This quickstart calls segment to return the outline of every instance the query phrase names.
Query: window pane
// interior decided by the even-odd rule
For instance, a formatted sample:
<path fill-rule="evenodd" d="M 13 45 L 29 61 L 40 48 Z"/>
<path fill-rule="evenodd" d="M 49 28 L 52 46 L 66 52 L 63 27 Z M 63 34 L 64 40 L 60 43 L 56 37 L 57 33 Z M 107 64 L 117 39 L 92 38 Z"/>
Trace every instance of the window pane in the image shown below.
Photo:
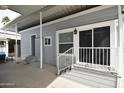
<path fill-rule="evenodd" d="M 49 46 L 51 42 L 50 39 L 51 38 L 48 38 L 48 44 Z"/>
<path fill-rule="evenodd" d="M 45 38 L 45 45 L 47 45 L 47 38 Z"/>
<path fill-rule="evenodd" d="M 108 26 L 106 27 L 94 28 L 94 47 L 110 47 L 110 26 Z"/>
<path fill-rule="evenodd" d="M 73 47 L 73 44 L 59 44 L 59 53 L 63 53 L 72 47 Z"/>
<path fill-rule="evenodd" d="M 67 32 L 69 33 L 65 33 L 59 34 L 59 41 L 60 43 L 69 42 L 73 42 L 73 32 Z"/>
<path fill-rule="evenodd" d="M 86 30 L 84 31 L 80 31 L 79 36 L 79 43 L 80 47 L 92 47 L 92 30 Z"/>

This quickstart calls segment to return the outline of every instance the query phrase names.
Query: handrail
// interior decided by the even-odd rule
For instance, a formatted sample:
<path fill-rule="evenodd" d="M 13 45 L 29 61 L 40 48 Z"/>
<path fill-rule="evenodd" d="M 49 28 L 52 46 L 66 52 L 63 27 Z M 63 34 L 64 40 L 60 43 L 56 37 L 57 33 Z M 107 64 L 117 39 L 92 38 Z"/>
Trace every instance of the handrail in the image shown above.
<path fill-rule="evenodd" d="M 98 70 L 102 70 L 112 72 L 110 71 L 114 72 L 112 71 L 116 72 L 116 68 L 114 68 L 110 65 L 111 61 L 110 56 L 110 52 L 112 48 L 110 47 L 77 47 L 80 54 L 79 59 L 80 65 L 85 66 L 83 67 L 87 67 Z"/>
<path fill-rule="evenodd" d="M 89 48 L 93 49 L 91 48 L 96 49 L 100 49 L 98 48 L 107 49 L 111 49 L 111 47 L 74 47 L 77 48 Z"/>
<path fill-rule="evenodd" d="M 87 67 L 93 69 L 99 70 L 112 72 L 116 72 L 117 69 L 111 66 L 110 63 L 110 53 L 112 48 L 111 47 L 70 47 L 72 48 L 70 48 L 63 53 L 58 55 L 58 72 L 60 72 L 64 70 L 69 67 L 73 67 L 73 66 L 76 61 L 78 62 L 77 64 L 81 63 L 80 64 L 80 65 L 87 68 Z M 80 54 L 78 59 L 77 60 L 75 53 L 74 55 L 74 50 L 76 53 L 79 52 L 79 54 Z M 76 52 L 75 49 L 75 48 L 76 48 Z"/>
<path fill-rule="evenodd" d="M 61 56 L 65 54 L 74 48 L 75 47 L 72 47 L 70 48 L 63 53 L 58 56 Z"/>
<path fill-rule="evenodd" d="M 58 74 L 60 74 L 62 70 L 62 71 L 68 68 L 71 68 L 72 65 L 73 65 L 73 56 L 68 57 L 66 54 L 66 53 L 68 53 L 69 51 L 72 50 L 72 54 L 69 55 L 73 55 L 73 49 L 74 49 L 74 47 L 72 47 L 65 51 L 65 52 L 59 55 L 58 55 L 58 64 L 57 65 L 58 65 Z M 60 60 L 61 57 L 62 57 L 62 59 Z M 66 55 L 66 56 L 63 56 L 63 55 Z M 70 60 L 71 57 L 71 60 Z M 63 58 L 65 58 L 63 59 Z M 67 60 L 67 59 L 69 59 Z M 62 56 L 63 56 L 63 57 Z M 69 61 L 68 61 L 69 60 Z"/>

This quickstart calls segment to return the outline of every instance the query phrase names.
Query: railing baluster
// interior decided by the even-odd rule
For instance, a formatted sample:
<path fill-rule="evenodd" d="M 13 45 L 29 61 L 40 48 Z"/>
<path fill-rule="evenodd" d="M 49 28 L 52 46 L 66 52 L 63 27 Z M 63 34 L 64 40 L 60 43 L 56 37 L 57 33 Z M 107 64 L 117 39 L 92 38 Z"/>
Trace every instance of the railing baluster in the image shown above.
<path fill-rule="evenodd" d="M 99 65 L 100 63 L 100 47 L 99 49 Z"/>
<path fill-rule="evenodd" d="M 87 62 L 87 47 L 86 49 L 86 64 Z"/>
<path fill-rule="evenodd" d="M 67 58 L 66 60 L 67 56 L 65 56 L 65 65 L 64 69 L 67 65 Z"/>
<path fill-rule="evenodd" d="M 103 50 L 103 69 L 104 67 L 104 63 L 105 65 L 104 60 L 104 47 Z"/>
<path fill-rule="evenodd" d="M 85 60 L 85 51 L 82 47 L 83 51 L 83 63 Z"/>
<path fill-rule="evenodd" d="M 82 63 L 82 48 L 80 49 L 81 55 L 81 59 L 80 59 Z"/>
<path fill-rule="evenodd" d="M 88 67 L 95 69 L 105 70 L 109 71 L 105 68 L 107 67 L 111 67 L 109 65 L 109 55 L 110 57 L 109 52 L 110 48 L 108 47 L 93 47 L 95 48 L 91 47 L 93 48 L 87 47 L 79 47 L 80 63 L 81 61 L 83 65 L 87 64 L 86 67 L 88 64 Z M 71 48 L 71 49 L 67 51 L 60 55 L 59 54 L 58 61 L 59 61 L 58 66 L 58 72 L 59 72 L 64 69 L 68 67 L 73 66 L 74 62 L 74 48 Z M 70 51 L 72 51 L 71 55 L 70 52 Z"/>
<path fill-rule="evenodd" d="M 70 63 L 72 67 L 73 59 L 73 50 L 72 48 L 71 59 L 71 63 Z M 69 64 L 69 66 L 70 66 L 70 65 Z"/>
<path fill-rule="evenodd" d="M 59 68 L 60 70 L 59 66 L 60 68 L 59 63 L 59 56 L 57 54 L 57 70 L 58 70 L 57 74 L 59 74 L 60 73 Z"/>
<path fill-rule="evenodd" d="M 106 62 L 107 67 L 108 65 L 108 50 L 110 49 L 107 49 L 107 52 L 106 57 L 107 55 Z"/>
<path fill-rule="evenodd" d="M 97 63 L 97 48 L 96 50 L 96 65 Z"/>
<path fill-rule="evenodd" d="M 89 62 L 87 63 L 90 63 L 90 47 L 89 50 Z"/>
<path fill-rule="evenodd" d="M 103 66 L 104 64 L 104 48 L 103 50 Z"/>
<path fill-rule="evenodd" d="M 95 63 L 97 69 L 97 47 L 95 50 Z"/>
<path fill-rule="evenodd" d="M 96 64 L 96 48 L 94 48 L 93 52 L 94 50 L 94 64 Z"/>
<path fill-rule="evenodd" d="M 73 57 L 72 55 L 73 60 L 72 67 L 74 63 L 74 47 L 73 49 Z"/>
<path fill-rule="evenodd" d="M 94 60 L 94 48 L 92 46 L 92 66 L 93 68 Z"/>

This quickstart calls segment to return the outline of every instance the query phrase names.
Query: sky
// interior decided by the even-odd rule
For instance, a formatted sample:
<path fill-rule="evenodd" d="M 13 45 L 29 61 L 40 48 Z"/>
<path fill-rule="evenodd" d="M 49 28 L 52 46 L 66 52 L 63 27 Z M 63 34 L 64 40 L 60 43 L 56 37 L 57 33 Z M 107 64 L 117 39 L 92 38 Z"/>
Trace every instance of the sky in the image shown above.
<path fill-rule="evenodd" d="M 11 10 L 7 9 L 5 10 L 0 10 L 0 30 L 3 26 L 3 24 L 1 22 L 3 17 L 8 16 L 9 17 L 11 21 L 20 16 L 20 14 Z"/>

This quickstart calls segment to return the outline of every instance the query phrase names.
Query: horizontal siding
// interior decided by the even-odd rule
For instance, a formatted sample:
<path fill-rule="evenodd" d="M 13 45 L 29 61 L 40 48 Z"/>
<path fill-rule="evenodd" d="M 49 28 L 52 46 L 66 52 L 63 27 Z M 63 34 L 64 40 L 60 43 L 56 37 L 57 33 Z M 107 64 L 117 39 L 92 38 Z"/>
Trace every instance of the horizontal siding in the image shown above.
<path fill-rule="evenodd" d="M 63 29 L 70 28 L 78 26 L 82 26 L 83 25 L 95 23 L 105 21 L 112 20 L 117 18 L 117 8 L 116 6 L 108 9 L 106 9 L 92 13 L 91 13 L 81 16 L 74 18 L 69 19 L 65 21 L 63 21 L 49 25 L 45 26 L 43 26 L 43 37 L 41 38 L 44 38 L 44 36 L 51 36 L 52 38 L 52 46 L 50 47 L 44 47 L 43 45 L 43 61 L 44 63 L 48 63 L 51 64 L 56 65 L 56 31 L 59 30 Z M 30 47 L 31 47 L 29 41 L 30 43 L 29 35 L 32 33 L 38 33 L 38 36 L 40 31 L 39 28 L 40 27 L 36 28 L 32 30 L 26 31 L 28 32 L 24 32 L 20 33 L 22 34 L 22 39 L 21 41 L 22 45 L 21 45 L 22 47 L 21 52 L 24 57 L 31 54 Z M 37 50 L 38 52 L 38 56 L 40 55 L 39 51 L 40 49 L 40 45 L 38 45 L 36 52 Z M 38 42 L 37 44 L 39 44 L 39 41 L 38 39 L 37 43 Z"/>
<path fill-rule="evenodd" d="M 112 7 L 112 8 L 101 10 L 103 11 L 99 11 L 92 13 L 91 13 L 75 18 L 69 19 L 65 21 L 60 22 L 53 24 L 45 26 L 43 26 L 43 36 L 47 36 L 48 35 L 52 36 L 52 47 L 46 47 L 43 49 L 44 53 L 44 61 L 48 63 L 56 64 L 56 31 L 59 30 L 63 29 L 70 28 L 78 26 L 82 26 L 83 25 L 95 23 L 104 21 L 113 20 L 117 18 L 117 7 Z"/>
<path fill-rule="evenodd" d="M 40 37 L 40 29 L 38 28 L 34 29 L 33 29 L 29 31 L 22 32 L 21 35 L 21 57 L 24 58 L 31 55 L 31 36 L 32 34 L 36 34 L 38 36 L 36 37 Z M 39 60 L 40 56 L 40 50 L 39 52 L 40 48 L 40 40 L 41 39 L 37 38 L 35 42 L 36 44 L 35 43 L 36 47 L 36 50 L 35 48 L 36 52 L 35 53 Z"/>
<path fill-rule="evenodd" d="M 65 21 L 60 22 L 53 24 L 45 26 L 48 28 L 48 27 L 53 28 L 53 27 L 57 30 L 59 30 L 73 27 L 85 25 L 94 23 L 106 21 L 115 19 L 119 16 L 117 15 L 118 11 L 117 13 L 117 7 L 115 7 L 117 6 L 106 9 L 91 13 L 78 17 L 72 18 Z"/>

